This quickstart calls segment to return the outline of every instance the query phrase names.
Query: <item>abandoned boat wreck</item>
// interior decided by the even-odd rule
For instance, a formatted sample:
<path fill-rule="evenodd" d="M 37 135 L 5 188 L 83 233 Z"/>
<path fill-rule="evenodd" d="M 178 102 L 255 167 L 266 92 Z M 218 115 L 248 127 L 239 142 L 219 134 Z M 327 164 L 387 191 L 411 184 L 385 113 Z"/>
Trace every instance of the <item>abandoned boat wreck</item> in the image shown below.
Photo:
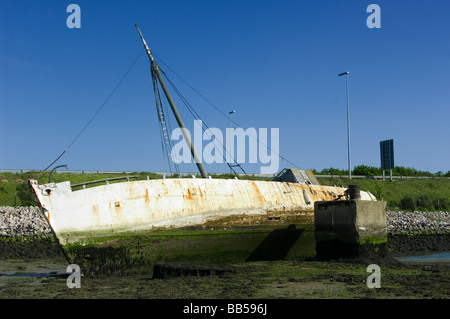
<path fill-rule="evenodd" d="M 101 185 L 87 188 L 81 188 L 68 182 L 40 184 L 33 179 L 28 182 L 47 220 L 61 244 L 82 243 L 94 238 L 159 229 L 179 229 L 196 226 L 203 227 L 257 227 L 267 225 L 271 227 L 283 225 L 312 223 L 314 216 L 314 203 L 318 201 L 343 200 L 347 195 L 347 189 L 342 187 L 321 186 L 310 171 L 295 169 L 285 169 L 271 181 L 263 181 L 232 179 L 218 179 L 210 178 L 199 161 L 195 161 L 202 178 L 177 178 L 137 180 L 128 180 L 121 182 Z M 153 83 L 159 81 L 180 128 L 184 126 L 161 76 L 158 65 L 155 61 L 139 29 L 138 30 L 150 61 Z M 368 192 L 360 191 L 361 200 L 373 201 L 377 199 Z M 196 154 L 188 136 L 184 136 L 195 160 Z"/>
<path fill-rule="evenodd" d="M 268 223 L 273 224 L 305 223 L 313 221 L 314 202 L 341 198 L 345 199 L 346 188 L 280 181 L 260 181 L 229 179 L 171 178 L 139 181 L 128 181 L 73 191 L 70 182 L 54 183 L 38 185 L 36 181 L 29 182 L 45 215 L 61 244 L 78 242 L 93 237 L 113 235 L 117 233 L 166 228 L 181 228 L 191 226 L 261 226 Z M 376 200 L 372 194 L 361 191 L 361 200 Z"/>

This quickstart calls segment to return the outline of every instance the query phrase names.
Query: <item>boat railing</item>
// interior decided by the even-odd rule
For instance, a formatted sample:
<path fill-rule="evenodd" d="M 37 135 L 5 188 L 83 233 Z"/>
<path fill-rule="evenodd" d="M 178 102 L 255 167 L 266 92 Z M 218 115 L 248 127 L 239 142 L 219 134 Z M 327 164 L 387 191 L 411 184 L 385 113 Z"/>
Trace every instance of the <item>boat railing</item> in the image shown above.
<path fill-rule="evenodd" d="M 135 175 L 131 176 L 127 176 L 121 177 L 110 178 L 99 180 L 90 181 L 71 185 L 72 189 L 81 186 L 84 190 L 88 184 L 89 185 L 101 183 L 105 183 L 107 186 L 112 181 L 125 180 L 130 181 L 130 179 L 134 178 L 138 178 L 141 176 Z"/>

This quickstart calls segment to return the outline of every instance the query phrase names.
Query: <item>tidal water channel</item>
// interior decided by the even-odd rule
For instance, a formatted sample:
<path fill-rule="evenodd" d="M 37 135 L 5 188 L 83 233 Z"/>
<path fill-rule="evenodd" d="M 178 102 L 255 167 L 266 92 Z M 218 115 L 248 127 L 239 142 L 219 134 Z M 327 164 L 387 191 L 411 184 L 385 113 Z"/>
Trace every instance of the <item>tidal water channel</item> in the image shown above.
<path fill-rule="evenodd" d="M 450 265 L 450 252 L 446 251 L 448 252 L 443 252 L 424 255 L 417 255 L 398 257 L 394 258 L 401 262 L 406 263 L 410 263 L 431 264 L 439 263 L 442 264 L 446 264 Z"/>

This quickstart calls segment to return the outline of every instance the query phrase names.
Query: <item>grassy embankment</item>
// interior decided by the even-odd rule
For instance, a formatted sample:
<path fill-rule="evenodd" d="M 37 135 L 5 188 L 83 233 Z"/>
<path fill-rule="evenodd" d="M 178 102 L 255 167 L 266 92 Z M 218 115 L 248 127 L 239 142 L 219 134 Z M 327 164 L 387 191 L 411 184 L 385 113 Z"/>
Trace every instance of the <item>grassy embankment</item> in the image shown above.
<path fill-rule="evenodd" d="M 406 179 L 394 179 L 392 182 L 387 180 L 386 181 L 371 179 L 338 179 L 323 178 L 319 179 L 322 185 L 348 186 L 350 184 L 360 184 L 362 190 L 369 191 L 376 196 L 377 199 L 381 199 L 387 201 L 387 210 L 414 211 L 450 211 L 450 179 L 437 177 L 433 178 L 419 179 L 414 178 Z"/>
<path fill-rule="evenodd" d="M 350 184 L 360 184 L 362 190 L 369 191 L 378 198 L 387 201 L 387 210 L 395 210 L 412 211 L 416 210 L 425 211 L 450 211 L 450 179 L 437 177 L 425 179 L 395 179 L 391 182 L 372 179 L 353 179 L 351 180 L 343 178 L 319 178 L 321 185 L 333 185 L 346 187 Z M 42 173 L 35 172 L 19 174 L 4 173 L 0 174 L 0 206 L 23 206 L 34 205 L 34 201 L 29 190 L 27 183 L 28 179 L 35 179 L 42 183 L 48 183 L 48 172 Z M 129 175 L 137 175 L 139 179 L 146 179 L 148 175 L 150 179 L 159 178 L 163 176 L 153 173 L 113 174 L 70 174 L 61 172 L 52 174 L 52 182 L 59 182 L 69 180 L 72 184 L 76 184 L 88 181 L 98 180 L 117 177 L 123 177 Z M 227 174 L 217 175 L 214 178 L 229 178 L 233 176 Z M 250 179 L 266 179 L 249 176 Z"/>

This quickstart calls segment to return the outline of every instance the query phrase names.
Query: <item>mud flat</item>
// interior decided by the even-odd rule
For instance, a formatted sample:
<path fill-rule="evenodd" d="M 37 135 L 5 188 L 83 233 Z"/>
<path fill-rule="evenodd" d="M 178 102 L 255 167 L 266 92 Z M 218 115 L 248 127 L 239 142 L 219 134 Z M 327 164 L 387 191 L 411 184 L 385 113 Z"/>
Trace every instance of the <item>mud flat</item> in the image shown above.
<path fill-rule="evenodd" d="M 291 227 L 279 232 L 225 231 L 197 233 L 193 230 L 182 235 L 178 232 L 163 232 L 156 235 L 124 239 L 111 247 L 82 247 L 74 250 L 73 261 L 80 265 L 82 273 L 81 288 L 67 288 L 67 276 L 60 276 L 68 263 L 59 245 L 48 230 L 38 231 L 34 209 L 0 209 L 0 228 L 10 235 L 0 237 L 0 299 L 69 299 L 73 298 L 108 299 L 269 299 L 277 298 L 300 299 L 353 299 L 368 298 L 391 299 L 448 299 L 450 295 L 450 268 L 447 264 L 405 265 L 392 258 L 372 259 L 368 256 L 358 260 L 317 261 L 314 257 L 314 231 L 312 227 Z M 403 256 L 426 252 L 449 251 L 448 213 L 402 215 L 388 212 L 388 246 L 392 256 Z M 184 270 L 184 275 L 164 277 L 153 276 L 154 265 L 162 263 L 179 263 Z M 381 289 L 368 288 L 366 281 L 369 275 L 367 266 L 374 263 L 379 265 L 381 270 Z M 423 216 L 433 221 L 433 230 L 424 229 Z M 418 222 L 416 228 L 401 223 L 407 220 L 411 223 L 414 216 Z M 257 244 L 255 249 L 246 251 L 245 244 Z M 239 243 L 240 250 L 229 251 Z M 13 227 L 21 227 L 22 231 L 15 231 Z M 134 251 L 131 259 L 129 251 Z"/>
<path fill-rule="evenodd" d="M 86 275 L 81 278 L 81 287 L 69 289 L 65 277 L 52 276 L 28 277 L 14 277 L 0 276 L 0 295 L 2 299 L 126 299 L 278 299 L 370 299 L 374 298 L 385 299 L 446 299 L 450 297 L 448 288 L 450 283 L 449 268 L 435 265 L 423 266 L 380 265 L 381 287 L 377 289 L 367 287 L 366 281 L 368 277 L 367 264 L 343 261 L 335 262 L 320 262 L 312 260 L 303 261 L 263 261 L 243 263 L 232 265 L 233 271 L 207 276 L 183 276 L 164 279 L 155 279 L 150 274 L 122 275 Z"/>

